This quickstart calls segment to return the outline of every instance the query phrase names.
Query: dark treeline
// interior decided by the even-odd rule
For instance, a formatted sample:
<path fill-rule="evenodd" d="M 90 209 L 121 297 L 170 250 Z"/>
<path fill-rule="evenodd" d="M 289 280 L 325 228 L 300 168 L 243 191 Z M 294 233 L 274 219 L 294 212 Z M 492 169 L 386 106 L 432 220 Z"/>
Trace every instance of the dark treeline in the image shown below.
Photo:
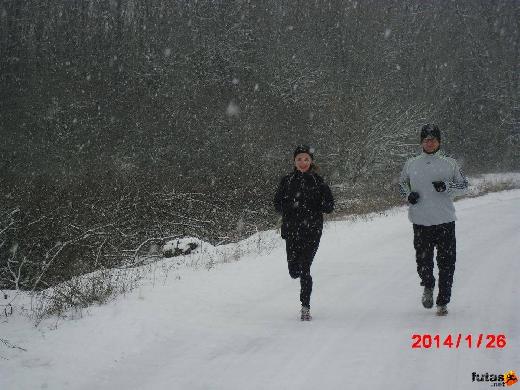
<path fill-rule="evenodd" d="M 274 225 L 271 197 L 279 175 L 290 168 L 291 151 L 298 142 L 315 146 L 319 166 L 337 194 L 340 211 L 369 210 L 396 203 L 395 178 L 405 158 L 417 151 L 419 125 L 432 120 L 442 128 L 445 151 L 459 159 L 468 173 L 520 169 L 519 126 L 520 3 L 516 0 L 408 1 L 297 1 L 55 0 L 0 0 L 0 268 L 0 286 L 40 289 L 78 273 L 119 265 L 127 253 L 149 239 L 178 235 L 193 235 L 215 242 L 231 241 Z"/>

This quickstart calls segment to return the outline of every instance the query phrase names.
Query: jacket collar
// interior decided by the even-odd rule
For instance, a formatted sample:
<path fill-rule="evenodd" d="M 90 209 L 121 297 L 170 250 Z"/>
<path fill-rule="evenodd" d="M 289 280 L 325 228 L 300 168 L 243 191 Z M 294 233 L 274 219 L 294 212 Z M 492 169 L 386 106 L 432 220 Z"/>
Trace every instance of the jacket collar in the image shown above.
<path fill-rule="evenodd" d="M 430 153 L 432 154 L 427 153 L 423 150 L 421 154 L 422 157 L 432 157 L 430 158 L 439 157 L 443 157 L 444 155 L 444 153 L 440 149 L 435 152 L 436 153 Z"/>
<path fill-rule="evenodd" d="M 302 172 L 295 168 L 294 167 L 293 174 L 293 175 L 298 176 L 308 175 L 312 174 L 312 170 L 311 169 L 305 172 Z"/>

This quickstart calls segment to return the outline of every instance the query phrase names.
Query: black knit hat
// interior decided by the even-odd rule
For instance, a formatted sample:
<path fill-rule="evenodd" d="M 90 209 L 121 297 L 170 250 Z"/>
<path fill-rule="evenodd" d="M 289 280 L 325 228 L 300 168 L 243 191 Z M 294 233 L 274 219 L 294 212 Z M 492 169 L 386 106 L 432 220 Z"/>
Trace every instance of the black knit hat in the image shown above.
<path fill-rule="evenodd" d="M 293 159 L 295 159 L 298 154 L 303 153 L 307 153 L 312 158 L 310 159 L 314 159 L 313 153 L 314 151 L 314 149 L 306 145 L 300 145 L 298 146 L 297 146 L 293 154 Z"/>
<path fill-rule="evenodd" d="M 421 130 L 420 136 L 421 142 L 422 143 L 424 139 L 428 137 L 432 137 L 436 138 L 440 143 L 441 139 L 441 133 L 439 128 L 437 125 L 428 123 L 423 126 Z"/>

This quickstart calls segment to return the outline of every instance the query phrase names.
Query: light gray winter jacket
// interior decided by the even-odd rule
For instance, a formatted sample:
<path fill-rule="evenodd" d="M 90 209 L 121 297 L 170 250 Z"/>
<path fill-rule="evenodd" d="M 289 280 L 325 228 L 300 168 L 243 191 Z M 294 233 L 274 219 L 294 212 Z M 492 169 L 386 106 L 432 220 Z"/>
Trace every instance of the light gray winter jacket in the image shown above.
<path fill-rule="evenodd" d="M 464 194 L 468 186 L 468 182 L 456 160 L 445 155 L 439 151 L 434 154 L 428 154 L 424 152 L 420 155 L 409 159 L 405 164 L 400 176 L 399 185 L 401 194 L 406 200 L 411 192 L 419 193 L 419 201 L 414 205 L 410 204 L 408 216 L 410 221 L 415 224 L 429 226 L 451 222 L 456 220 L 455 210 L 452 198 Z M 437 192 L 431 182 L 443 181 L 446 186 L 446 192 Z"/>

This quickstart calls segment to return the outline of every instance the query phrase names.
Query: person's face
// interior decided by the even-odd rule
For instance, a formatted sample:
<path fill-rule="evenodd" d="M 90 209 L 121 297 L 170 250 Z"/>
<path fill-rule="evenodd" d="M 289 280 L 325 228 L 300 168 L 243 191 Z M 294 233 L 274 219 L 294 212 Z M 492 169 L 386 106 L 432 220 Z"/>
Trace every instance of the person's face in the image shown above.
<path fill-rule="evenodd" d="M 298 154 L 297 154 L 294 160 L 295 167 L 301 172 L 307 172 L 309 169 L 312 162 L 312 160 L 309 154 L 307 153 L 300 153 Z"/>
<path fill-rule="evenodd" d="M 426 137 L 422 142 L 422 146 L 423 150 L 427 153 L 433 153 L 439 149 L 440 143 L 438 139 L 433 137 Z"/>

